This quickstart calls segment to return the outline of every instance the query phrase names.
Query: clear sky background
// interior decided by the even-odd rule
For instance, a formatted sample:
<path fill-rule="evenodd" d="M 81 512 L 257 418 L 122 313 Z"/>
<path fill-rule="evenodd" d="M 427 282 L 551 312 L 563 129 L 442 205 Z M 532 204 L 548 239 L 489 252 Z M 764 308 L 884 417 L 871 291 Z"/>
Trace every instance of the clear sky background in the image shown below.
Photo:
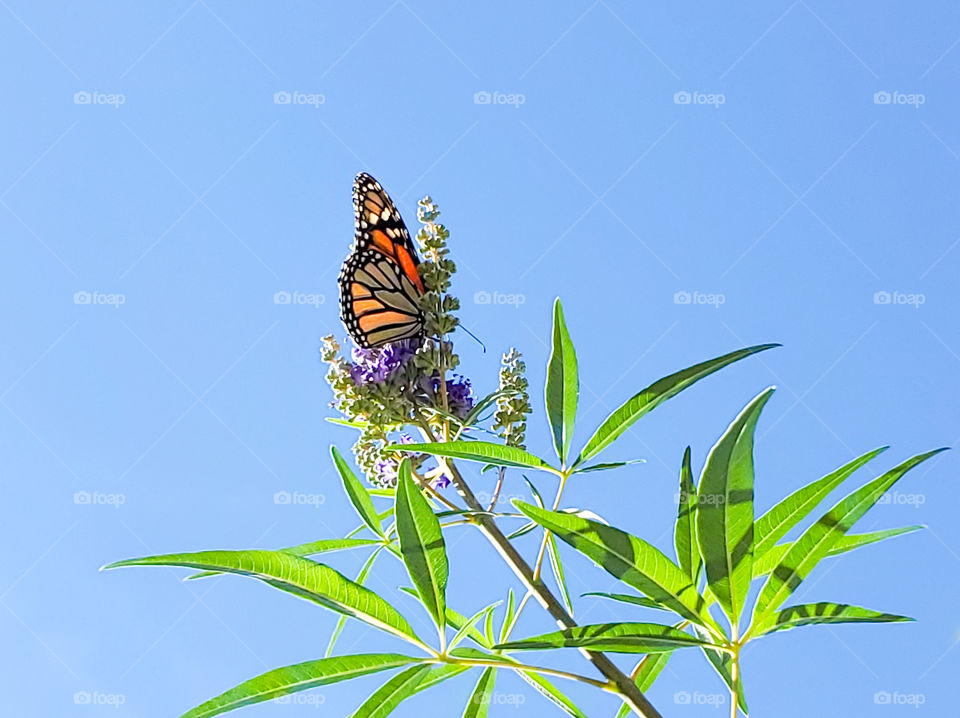
<path fill-rule="evenodd" d="M 960 264 L 960 8 L 953 3 L 783 1 L 672 6 L 614 0 L 460 5 L 416 1 L 232 3 L 221 0 L 87 3 L 2 0 L 0 14 L 3 158 L 0 167 L 2 347 L 0 354 L 0 633 L 4 716 L 172 716 L 266 669 L 322 656 L 335 616 L 246 578 L 227 577 L 184 585 L 181 571 L 139 568 L 98 574 L 101 564 L 133 555 L 214 548 L 278 547 L 342 534 L 357 523 L 329 464 L 328 445 L 350 446 L 352 434 L 325 422 L 330 398 L 317 352 L 321 335 L 338 333 L 335 275 L 352 239 L 351 183 L 358 170 L 369 171 L 387 187 L 412 226 L 418 197 L 431 193 L 452 233 L 462 320 L 489 348 L 459 339 L 464 371 L 483 394 L 494 388 L 500 352 L 515 345 L 527 356 L 535 403 L 528 444 L 546 456 L 550 446 L 541 401 L 551 301 L 562 296 L 582 371 L 580 443 L 615 405 L 659 376 L 744 345 L 776 340 L 785 346 L 724 370 L 651 414 L 606 455 L 648 463 L 573 481 L 566 499 L 669 549 L 677 469 L 688 443 L 698 471 L 709 448 L 738 410 L 767 385 L 779 386 L 757 429 L 758 510 L 869 448 L 892 444 L 871 471 L 960 438 L 958 287 Z M 899 499 L 867 514 L 862 530 L 924 522 L 929 529 L 825 563 L 798 597 L 847 602 L 915 616 L 916 624 L 799 629 L 760 641 L 744 657 L 747 697 L 756 716 L 947 715 L 956 712 L 960 524 L 956 519 L 958 455 L 950 451 L 904 479 Z M 698 653 L 676 656 L 649 696 L 668 716 L 726 716 L 722 684 Z M 453 528 L 450 602 L 468 615 L 498 597 L 510 575 L 480 536 Z M 379 676 L 312 692 L 308 702 L 251 706 L 245 716 L 346 716 L 383 678 Z M 474 679 L 462 677 L 401 706 L 396 716 L 459 715 Z M 492 716 L 555 710 L 514 676 L 502 675 Z M 605 573 L 571 554 L 568 576 L 574 593 L 616 585 Z M 343 653 L 400 648 L 354 624 L 343 635 Z M 583 621 L 645 617 L 586 597 L 576 605 Z M 388 596 L 408 580 L 396 562 L 384 561 L 370 585 Z M 613 715 L 616 700 L 574 687 L 570 692 L 590 716 Z M 551 622 L 532 609 L 516 635 L 550 630 Z M 419 628 L 429 624 L 410 598 L 395 599 Z M 361 555 L 335 555 L 331 564 L 355 572 Z M 276 504 L 277 491 L 303 494 L 303 504 Z M 879 691 L 916 705 L 877 705 Z M 590 668 L 575 654 L 559 663 L 588 673 Z M 276 292 L 296 293 L 302 303 L 275 304 Z M 75 705 L 78 691 L 105 705 Z"/>

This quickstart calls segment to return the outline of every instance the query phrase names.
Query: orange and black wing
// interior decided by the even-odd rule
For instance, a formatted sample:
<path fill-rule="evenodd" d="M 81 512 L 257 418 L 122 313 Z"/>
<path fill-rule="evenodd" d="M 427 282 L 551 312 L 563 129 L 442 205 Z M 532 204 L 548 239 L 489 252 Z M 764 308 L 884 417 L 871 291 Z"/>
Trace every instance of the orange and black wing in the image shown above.
<path fill-rule="evenodd" d="M 361 347 L 372 348 L 394 341 L 423 336 L 424 318 L 418 302 L 425 289 L 417 269 L 419 262 L 413 243 L 397 209 L 380 184 L 369 175 L 362 173 L 356 177 L 353 190 L 355 218 L 355 240 L 350 254 L 344 263 L 339 277 L 341 319 L 352 339 Z"/>

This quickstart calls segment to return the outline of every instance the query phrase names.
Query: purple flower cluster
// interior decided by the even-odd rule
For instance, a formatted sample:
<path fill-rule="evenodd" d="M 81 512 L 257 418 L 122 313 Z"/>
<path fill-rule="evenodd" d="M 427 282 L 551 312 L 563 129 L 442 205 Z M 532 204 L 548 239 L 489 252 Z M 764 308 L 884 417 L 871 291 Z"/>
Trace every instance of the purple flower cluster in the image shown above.
<path fill-rule="evenodd" d="M 355 348 L 352 353 L 353 365 L 350 370 L 351 379 L 358 385 L 384 382 L 404 367 L 414 356 L 418 347 L 418 340 L 404 340 L 397 342 L 391 343 L 375 349 Z"/>
<path fill-rule="evenodd" d="M 473 408 L 473 400 L 470 380 L 462 375 L 454 375 L 452 379 L 447 380 L 446 385 L 449 412 L 461 418 L 465 418 Z"/>

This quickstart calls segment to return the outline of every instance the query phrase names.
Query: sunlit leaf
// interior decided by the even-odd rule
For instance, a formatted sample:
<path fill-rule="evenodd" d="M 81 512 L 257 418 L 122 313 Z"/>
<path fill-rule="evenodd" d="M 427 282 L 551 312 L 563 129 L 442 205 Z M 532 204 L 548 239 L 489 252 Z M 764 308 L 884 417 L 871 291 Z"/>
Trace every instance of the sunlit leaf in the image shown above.
<path fill-rule="evenodd" d="M 488 714 L 493 690 L 496 677 L 496 669 L 492 668 L 486 668 L 482 673 L 470 697 L 463 713 L 463 718 L 485 718 Z"/>
<path fill-rule="evenodd" d="M 586 592 L 581 596 L 595 596 L 609 599 L 624 603 L 627 603 L 647 608 L 659 610 L 669 610 L 666 606 L 662 605 L 658 602 L 644 596 L 637 596 L 625 594 L 602 592 Z"/>
<path fill-rule="evenodd" d="M 762 409 L 773 393 L 772 387 L 758 395 L 745 407 L 712 448 L 708 456 L 700 478 L 696 509 L 697 541 L 711 592 L 732 622 L 736 625 L 744 604 L 752 576 L 753 542 L 754 534 L 753 519 L 754 464 L 753 457 L 754 431 Z"/>
<path fill-rule="evenodd" d="M 383 718 L 388 715 L 406 698 L 416 691 L 419 684 L 431 672 L 431 665 L 417 665 L 409 668 L 393 676 L 370 696 L 351 716 L 351 718 Z"/>
<path fill-rule="evenodd" d="M 335 446 L 331 446 L 330 450 L 332 458 L 340 476 L 345 490 L 351 503 L 364 523 L 375 533 L 382 536 L 383 532 L 371 499 L 366 489 L 350 468 Z"/>
<path fill-rule="evenodd" d="M 348 617 L 342 614 L 338 619 L 330 638 L 325 652 L 324 657 L 329 657 L 332 653 L 336 643 L 346 624 Z M 357 584 L 362 586 L 370 572 L 376 559 L 379 554 L 381 549 L 376 549 L 368 558 L 362 566 L 355 580 Z"/>
<path fill-rule="evenodd" d="M 691 462 L 691 451 L 689 446 L 684 450 L 680 474 L 680 485 L 678 497 L 678 513 L 674 530 L 674 544 L 679 566 L 696 583 L 698 579 L 701 566 L 701 558 L 697 540 L 695 515 L 697 495 L 692 475 Z"/>
<path fill-rule="evenodd" d="M 163 555 L 125 560 L 103 567 L 108 569 L 126 566 L 164 565 L 216 571 L 254 577 L 278 588 L 338 612 L 358 619 L 406 640 L 421 644 L 409 623 L 397 610 L 375 593 L 347 578 L 328 566 L 300 557 L 277 551 L 250 550 L 246 551 L 211 551 Z"/>
<path fill-rule="evenodd" d="M 396 654 L 362 654 L 356 655 L 319 659 L 271 670 L 239 685 L 183 714 L 180 718 L 209 718 L 245 706 L 277 698 L 297 692 L 410 664 L 420 659 Z"/>
<path fill-rule="evenodd" d="M 838 542 L 847 531 L 910 469 L 944 450 L 939 449 L 912 457 L 843 498 L 800 536 L 768 578 L 759 594 L 754 611 L 754 624 L 766 620 L 765 614 L 775 611 L 800 584 L 814 567 Z"/>
<path fill-rule="evenodd" d="M 820 602 L 785 607 L 775 612 L 765 613 L 763 619 L 751 630 L 758 636 L 773 632 L 811 624 L 872 623 L 906 622 L 915 620 L 905 616 L 880 612 L 852 605 L 829 602 Z"/>
<path fill-rule="evenodd" d="M 701 610 L 705 603 L 690 578 L 675 564 L 658 549 L 641 539 L 613 527 L 566 513 L 549 511 L 515 500 L 514 505 L 521 511 L 615 576 L 686 619 L 704 625 L 716 626 L 714 622 Z"/>
<path fill-rule="evenodd" d="M 375 545 L 381 545 L 381 540 L 345 538 L 343 539 L 327 539 L 310 542 L 280 549 L 279 551 L 296 556 L 308 556 Z M 188 576 L 186 580 L 193 580 L 223 574 L 218 571 L 205 571 Z"/>
<path fill-rule="evenodd" d="M 881 447 L 858 457 L 832 472 L 808 485 L 794 492 L 771 508 L 755 522 L 755 556 L 761 556 L 813 510 L 819 503 L 847 478 L 858 469 L 878 455 L 886 451 L 888 447 Z"/>
<path fill-rule="evenodd" d="M 405 452 L 421 452 L 433 455 L 461 459 L 499 466 L 536 469 L 557 473 L 555 469 L 538 457 L 522 449 L 483 441 L 455 441 L 451 442 L 435 442 L 392 445 L 385 447 L 384 451 Z"/>
<path fill-rule="evenodd" d="M 550 424 L 554 447 L 561 464 L 565 465 L 571 444 L 577 408 L 579 389 L 578 364 L 574 347 L 565 323 L 561 302 L 556 298 L 553 310 L 552 349 L 548 363 L 545 387 L 545 397 L 546 413 Z"/>
<path fill-rule="evenodd" d="M 412 477 L 409 459 L 404 459 L 401 463 L 398 477 L 396 507 L 397 530 L 402 557 L 422 602 L 436 622 L 439 633 L 443 636 L 446 623 L 445 612 L 445 595 L 448 576 L 448 563 L 442 531 L 438 520 L 422 492 Z"/>
<path fill-rule="evenodd" d="M 452 625 L 456 625 L 457 632 L 449 643 L 448 650 L 454 648 L 466 637 L 470 636 L 476 640 L 482 645 L 489 647 L 489 645 L 475 627 L 480 620 L 484 618 L 502 603 L 498 601 L 482 609 L 469 618 L 464 621 L 450 621 L 450 615 L 451 609 L 447 609 L 448 622 Z"/>
<path fill-rule="evenodd" d="M 890 538 L 909 533 L 925 528 L 922 524 L 912 526 L 883 530 L 860 534 L 846 534 L 827 552 L 826 557 L 836 556 L 846 552 Z M 765 554 L 754 561 L 753 572 L 755 578 L 770 574 L 780 563 L 793 546 L 795 542 L 788 542 L 771 547 Z"/>
<path fill-rule="evenodd" d="M 708 375 L 732 363 L 757 353 L 780 345 L 777 344 L 765 344 L 742 349 L 693 366 L 659 380 L 632 397 L 611 413 L 585 445 L 574 465 L 577 466 L 595 456 L 614 441 L 643 416 L 664 402 Z"/>
<path fill-rule="evenodd" d="M 547 532 L 547 549 L 551 567 L 558 585 L 562 598 L 566 606 L 568 613 L 573 616 L 574 611 L 567 587 L 560 555 L 554 536 Z"/>
<path fill-rule="evenodd" d="M 569 715 L 575 718 L 588 718 L 566 695 L 545 677 L 531 671 L 518 670 L 517 675 L 555 705 Z"/>
<path fill-rule="evenodd" d="M 651 623 L 634 623 L 626 622 L 578 626 L 520 640 L 511 641 L 494 646 L 497 650 L 542 650 L 566 647 L 585 648 L 598 651 L 629 653 L 650 653 L 674 650 L 680 648 L 703 645 L 704 641 L 690 634 L 670 626 Z"/>

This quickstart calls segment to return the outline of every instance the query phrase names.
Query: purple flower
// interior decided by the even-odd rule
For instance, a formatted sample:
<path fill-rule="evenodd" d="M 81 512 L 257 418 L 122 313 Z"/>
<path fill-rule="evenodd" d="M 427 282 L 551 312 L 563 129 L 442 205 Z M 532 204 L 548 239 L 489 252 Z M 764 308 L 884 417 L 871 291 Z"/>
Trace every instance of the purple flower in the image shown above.
<path fill-rule="evenodd" d="M 446 488 L 450 485 L 451 481 L 449 477 L 445 474 L 443 474 L 437 478 L 432 481 L 432 487 L 437 490 L 441 490 Z"/>
<path fill-rule="evenodd" d="M 465 418 L 469 413 L 473 407 L 473 398 L 471 394 L 471 385 L 470 380 L 460 375 L 454 375 L 452 379 L 447 380 L 446 385 L 449 412 L 461 418 Z"/>
<path fill-rule="evenodd" d="M 350 370 L 351 377 L 356 384 L 361 385 L 376 383 L 383 383 L 400 370 L 410 361 L 416 352 L 417 346 L 417 340 L 404 340 L 397 342 L 391 343 L 375 349 L 355 348 L 352 353 L 353 365 Z"/>

